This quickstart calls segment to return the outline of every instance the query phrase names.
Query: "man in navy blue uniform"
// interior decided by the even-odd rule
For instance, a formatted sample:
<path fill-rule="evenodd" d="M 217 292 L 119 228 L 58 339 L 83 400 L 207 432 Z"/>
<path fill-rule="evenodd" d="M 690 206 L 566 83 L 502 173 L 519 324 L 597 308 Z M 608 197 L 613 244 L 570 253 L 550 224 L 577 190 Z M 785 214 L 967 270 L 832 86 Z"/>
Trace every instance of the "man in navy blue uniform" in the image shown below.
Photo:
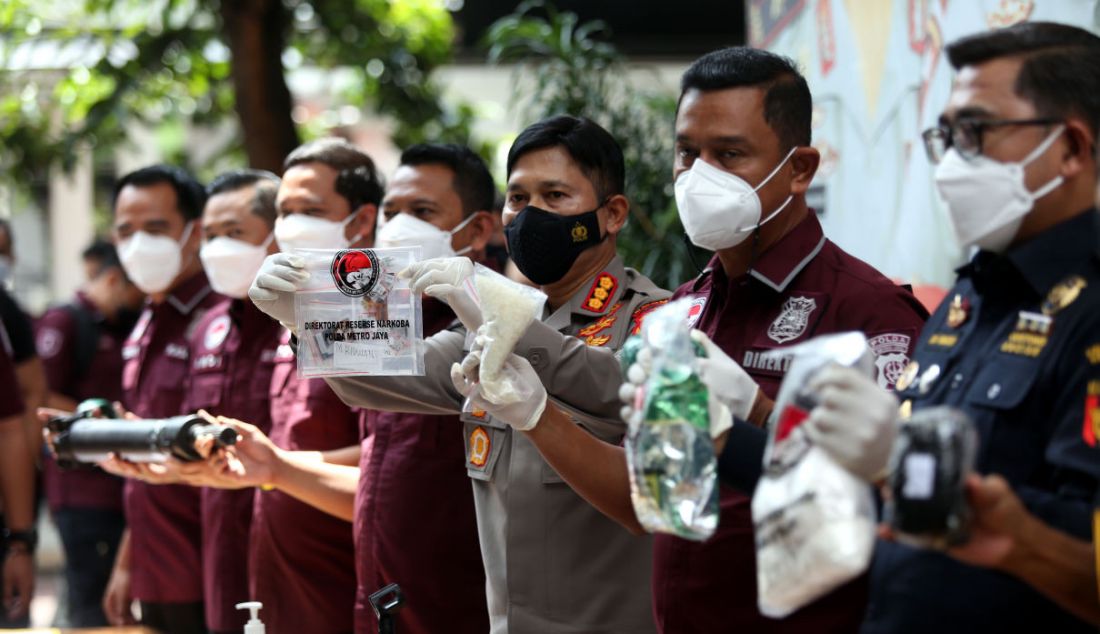
<path fill-rule="evenodd" d="M 1094 204 L 1097 181 L 1097 132 L 1100 128 L 1100 38 L 1079 28 L 1051 23 L 1024 23 L 1009 28 L 970 36 L 947 46 L 948 58 L 957 72 L 950 99 L 937 125 L 924 133 L 926 148 L 936 167 L 935 178 L 961 245 L 978 248 L 944 303 L 926 324 L 912 361 L 897 383 L 901 414 L 943 404 L 962 409 L 974 420 L 981 440 L 977 471 L 1003 475 L 1029 511 L 1054 528 L 1088 540 L 1093 500 L 1100 477 L 1100 404 L 1100 224 Z M 933 551 L 881 540 L 872 565 L 871 599 L 862 629 L 863 633 L 1014 631 L 1085 632 L 1096 631 L 1014 577 L 965 564 Z M 826 395 L 824 409 L 847 410 L 843 422 L 858 426 L 869 424 L 869 409 L 843 405 L 872 395 L 870 382 L 850 379 L 836 382 Z"/>

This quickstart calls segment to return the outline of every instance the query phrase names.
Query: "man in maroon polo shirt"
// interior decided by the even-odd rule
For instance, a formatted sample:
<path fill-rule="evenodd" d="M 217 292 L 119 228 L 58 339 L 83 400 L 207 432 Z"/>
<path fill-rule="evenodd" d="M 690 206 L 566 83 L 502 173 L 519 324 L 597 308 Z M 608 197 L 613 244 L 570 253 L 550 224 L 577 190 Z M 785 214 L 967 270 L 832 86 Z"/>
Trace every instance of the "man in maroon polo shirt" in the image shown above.
<path fill-rule="evenodd" d="M 72 412 L 82 400 L 101 397 L 112 402 L 121 400 L 122 348 L 141 308 L 145 296 L 127 278 L 112 244 L 98 239 L 83 252 L 83 260 L 88 268 L 89 278 L 71 303 L 50 308 L 36 323 L 36 346 L 46 374 L 48 386 L 47 407 Z M 123 480 L 94 467 L 78 467 L 62 470 L 52 457 L 46 457 L 43 469 L 45 496 L 62 540 L 65 555 L 66 601 L 67 623 L 75 627 L 100 627 L 108 624 L 102 608 L 102 600 L 125 525 L 123 509 Z"/>
<path fill-rule="evenodd" d="M 763 353 L 796 344 L 820 334 L 857 330 L 865 333 L 877 358 L 880 386 L 891 387 L 905 365 L 927 313 L 910 293 L 826 239 L 814 212 L 806 207 L 805 196 L 820 158 L 810 144 L 811 97 L 805 82 L 788 60 L 753 48 L 729 48 L 706 55 L 684 73 L 677 121 L 675 171 L 678 208 L 689 236 L 696 244 L 717 252 L 701 276 L 681 286 L 673 297 L 695 297 L 694 325 L 742 367 L 757 389 L 744 390 L 742 416 L 759 427 L 765 423 L 788 361 L 772 362 Z M 852 582 L 781 621 L 764 618 L 757 609 L 755 553 L 749 497 L 723 485 L 720 493 L 721 515 L 716 535 L 701 544 L 662 534 L 655 539 L 654 597 L 659 626 L 666 633 L 733 630 L 780 632 L 847 632 L 857 630 L 866 606 L 866 578 Z M 727 202 L 754 190 L 758 203 L 752 216 L 744 213 L 742 204 L 707 205 L 705 180 L 728 190 Z"/>
<path fill-rule="evenodd" d="M 717 253 L 701 276 L 679 288 L 674 296 L 695 298 L 691 320 L 743 369 L 740 385 L 717 390 L 738 416 L 759 427 L 765 424 L 788 361 L 774 362 L 763 353 L 796 344 L 820 334 L 856 330 L 865 333 L 877 358 L 880 385 L 890 388 L 905 365 L 927 313 L 912 295 L 825 238 L 815 214 L 806 206 L 805 195 L 820 161 L 817 151 L 810 147 L 811 96 L 804 80 L 789 60 L 761 50 L 730 47 L 701 57 L 685 72 L 676 123 L 676 198 L 685 229 L 694 243 Z M 755 554 L 749 498 L 723 485 L 719 529 L 711 539 L 700 544 L 661 534 L 655 541 L 654 598 L 659 627 L 666 633 L 733 630 L 780 632 L 844 632 L 857 630 L 866 604 L 866 578 L 852 582 L 782 621 L 769 620 L 757 612 Z"/>
<path fill-rule="evenodd" d="M 3 558 L 0 568 L 0 618 L 15 622 L 27 620 L 34 589 L 34 550 L 37 538 L 34 526 L 33 508 L 34 498 L 34 466 L 26 449 L 24 429 L 25 407 L 18 384 L 7 331 L 0 323 L 0 495 L 5 501 L 6 526 L 3 531 L 0 554 Z M 0 295 L 7 293 L 0 287 Z"/>
<path fill-rule="evenodd" d="M 323 512 L 281 491 L 256 489 L 249 546 L 249 578 L 251 597 L 264 604 L 262 619 L 272 632 L 316 632 L 320 634 L 338 634 L 353 631 L 354 623 L 365 619 L 370 606 L 356 606 L 356 573 L 352 526 L 348 521 Z M 279 449 L 313 455 L 315 459 L 335 464 L 354 465 L 359 457 L 359 435 L 364 414 L 345 405 L 321 379 L 299 379 L 289 331 L 282 330 L 280 344 L 276 351 L 270 388 L 271 424 L 270 439 Z"/>
<path fill-rule="evenodd" d="M 250 533 L 235 537 L 236 555 L 226 542 L 222 558 L 239 566 L 239 576 L 247 566 L 248 594 L 264 604 L 262 619 L 272 631 L 335 633 L 352 632 L 353 623 L 365 619 L 365 610 L 355 606 L 355 568 L 351 525 L 270 487 L 255 491 L 251 487 L 270 481 L 267 477 L 251 483 L 223 476 L 216 460 L 200 464 L 176 465 L 185 481 L 241 491 L 221 491 L 225 496 L 246 498 L 252 512 Z M 274 224 L 275 244 L 283 248 L 366 247 L 374 243 L 374 221 L 383 188 L 371 158 L 344 140 L 324 139 L 299 147 L 287 157 L 284 178 L 265 201 Z M 263 371 L 237 383 L 266 396 L 267 411 L 234 415 L 256 423 L 255 433 L 261 436 L 270 424 L 270 448 L 293 452 L 300 460 L 321 462 L 357 473 L 361 413 L 344 405 L 320 379 L 299 379 L 289 332 L 257 310 L 252 303 L 244 300 L 249 314 L 262 315 L 265 329 L 274 328 L 276 347 L 254 356 L 254 364 L 260 364 Z M 243 297 L 260 264 L 250 259 L 247 275 L 234 276 L 232 296 Z M 348 486 L 348 520 L 354 482 Z M 212 488 L 204 491 L 204 500 L 217 495 Z M 209 411 L 225 415 L 224 409 Z M 211 272 L 213 284 L 219 276 Z"/>
<path fill-rule="evenodd" d="M 439 416 L 368 410 L 368 435 L 364 435 L 355 521 L 361 604 L 374 591 L 390 583 L 400 583 L 411 605 L 398 614 L 398 631 L 427 634 L 437 632 L 480 634 L 490 629 L 485 603 L 485 580 L 479 545 L 473 497 L 465 467 L 464 443 L 457 416 Z M 382 204 L 385 222 L 378 234 L 378 247 L 420 245 L 422 259 L 465 254 L 475 261 L 484 261 L 486 245 L 493 232 L 491 213 L 496 189 L 485 162 L 466 146 L 421 143 L 405 149 Z M 456 317 L 446 304 L 425 296 L 423 304 L 423 332 L 426 337 L 452 326 Z M 376 629 L 372 612 L 369 627 L 358 634 L 365 634 Z"/>
<path fill-rule="evenodd" d="M 203 243 L 199 255 L 212 289 L 228 298 L 207 312 L 190 335 L 190 381 L 184 409 L 189 412 L 203 410 L 213 415 L 224 415 L 252 420 L 263 429 L 269 429 L 269 392 L 276 350 L 282 329 L 246 299 L 247 289 L 266 255 L 277 250 L 273 234 L 278 177 L 270 173 L 254 170 L 237 170 L 220 175 L 207 187 L 207 199 L 202 218 Z M 238 603 L 250 599 L 247 564 L 249 536 L 253 506 L 253 491 L 204 488 L 201 493 L 203 589 L 207 629 L 214 633 L 241 632 L 249 614 L 234 607 Z"/>
<path fill-rule="evenodd" d="M 162 418 L 183 413 L 190 369 L 188 337 L 205 312 L 223 299 L 211 289 L 198 256 L 201 239 L 200 217 L 206 197 L 202 186 L 181 169 L 160 165 L 136 170 L 115 183 L 113 229 L 122 263 L 128 276 L 150 299 L 123 349 L 123 403 L 128 410 L 140 418 Z M 104 600 L 104 610 L 113 625 L 131 622 L 131 599 L 141 601 L 141 623 L 174 634 L 205 633 L 200 548 L 201 536 L 199 490 L 184 485 L 156 485 L 129 479 L 125 486 L 125 506 L 128 528 L 124 535 Z"/>
<path fill-rule="evenodd" d="M 764 51 L 741 47 L 718 50 L 699 59 L 684 73 L 676 124 L 676 202 L 687 234 L 696 245 L 717 252 L 704 272 L 679 288 L 674 297 L 694 297 L 689 320 L 729 357 L 722 378 L 707 385 L 737 418 L 733 428 L 765 425 L 788 362 L 763 355 L 822 334 L 855 330 L 865 333 L 877 358 L 880 386 L 891 387 L 907 361 L 927 313 L 912 295 L 825 238 L 814 212 L 806 206 L 805 195 L 819 163 L 819 153 L 810 146 L 812 100 L 806 83 L 791 61 Z M 723 484 L 719 526 L 713 538 L 701 543 L 658 534 L 654 543 L 653 606 L 658 627 L 665 634 L 705 632 L 848 632 L 858 630 L 867 602 L 866 577 L 854 581 L 782 621 L 765 618 L 758 612 L 753 527 L 748 497 Z M 642 531 L 632 509 L 623 450 L 574 431 L 566 416 L 549 405 L 528 436 L 552 466 L 587 500 L 634 532 Z"/>
<path fill-rule="evenodd" d="M 390 583 L 400 583 L 409 603 L 397 614 L 398 631 L 429 634 L 439 632 L 480 634 L 488 630 L 484 583 L 472 497 L 464 467 L 462 434 L 452 433 L 455 417 L 368 411 L 363 421 L 362 452 L 357 470 L 310 459 L 308 452 L 277 452 L 253 429 L 238 446 L 246 463 L 248 482 L 274 484 L 279 490 L 333 514 L 354 520 L 358 593 L 356 631 L 362 634 L 376 631 L 377 623 L 367 600 L 370 594 Z M 421 144 L 405 151 L 382 204 L 388 220 L 378 235 L 377 247 L 416 245 L 435 256 L 466 252 L 479 259 L 493 229 L 486 209 L 493 201 L 493 183 L 484 162 L 466 147 Z M 455 317 L 443 304 L 427 300 L 424 305 L 425 333 L 432 333 L 450 326 Z M 292 177 L 288 169 L 283 183 Z"/>

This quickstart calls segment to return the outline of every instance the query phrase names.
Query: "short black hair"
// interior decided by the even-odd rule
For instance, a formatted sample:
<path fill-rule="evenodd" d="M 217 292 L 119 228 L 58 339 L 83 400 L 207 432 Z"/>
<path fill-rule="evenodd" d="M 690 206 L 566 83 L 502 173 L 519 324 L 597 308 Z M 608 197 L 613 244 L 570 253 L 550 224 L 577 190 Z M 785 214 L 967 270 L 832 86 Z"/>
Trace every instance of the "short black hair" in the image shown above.
<path fill-rule="evenodd" d="M 764 120 L 777 135 L 784 150 L 799 146 L 809 146 L 811 142 L 812 98 L 806 81 L 795 63 L 790 58 L 756 48 L 737 46 L 713 51 L 697 59 L 682 75 L 680 101 L 690 89 L 704 92 L 743 87 L 757 87 L 765 90 L 764 105 Z"/>
<path fill-rule="evenodd" d="M 1023 60 L 1014 85 L 1014 93 L 1032 102 L 1040 116 L 1055 118 L 1073 115 L 1085 120 L 1091 128 L 1094 144 L 1100 134 L 1100 37 L 1084 29 L 1068 25 L 1049 22 L 1024 22 L 1006 28 L 983 32 L 959 39 L 945 47 L 948 59 L 955 70 L 1004 57 L 1017 57 Z"/>
<path fill-rule="evenodd" d="M 82 259 L 93 266 L 93 277 L 97 277 L 111 268 L 122 268 L 121 262 L 117 253 L 116 247 L 111 243 L 103 239 L 97 238 L 82 252 Z"/>
<path fill-rule="evenodd" d="M 254 193 L 250 211 L 265 221 L 269 226 L 273 226 L 277 215 L 276 204 L 277 193 L 280 182 L 279 176 L 265 170 L 249 169 L 238 169 L 219 174 L 207 187 L 207 196 L 211 198 L 219 194 L 236 191 L 254 186 Z"/>
<path fill-rule="evenodd" d="M 510 148 L 507 159 L 507 174 L 509 178 L 515 165 L 521 157 L 531 152 L 553 147 L 562 147 L 578 165 L 580 169 L 592 184 L 598 197 L 602 200 L 625 192 L 625 167 L 622 149 L 617 141 L 607 130 L 588 118 L 565 115 L 558 115 L 541 120 L 529 126 L 521 132 Z"/>
<path fill-rule="evenodd" d="M 373 160 L 363 151 L 344 139 L 329 137 L 309 142 L 293 150 L 284 160 L 284 171 L 298 165 L 315 162 L 326 165 L 338 172 L 335 187 L 336 192 L 347 200 L 353 212 L 364 204 L 380 205 L 383 196 L 384 185 Z"/>
<path fill-rule="evenodd" d="M 118 196 L 125 186 L 141 187 L 167 183 L 174 189 L 177 199 L 177 207 L 186 221 L 200 218 L 206 201 L 205 189 L 200 182 L 183 169 L 169 165 L 159 164 L 138 169 L 123 176 L 115 182 L 112 197 L 112 212 L 116 208 Z"/>
<path fill-rule="evenodd" d="M 434 164 L 445 166 L 454 173 L 453 188 L 462 201 L 464 217 L 479 211 L 491 211 L 496 193 L 496 187 L 485 161 L 467 146 L 451 144 L 423 143 L 412 145 L 404 151 L 400 158 L 400 165 L 414 167 L 419 165 Z"/>

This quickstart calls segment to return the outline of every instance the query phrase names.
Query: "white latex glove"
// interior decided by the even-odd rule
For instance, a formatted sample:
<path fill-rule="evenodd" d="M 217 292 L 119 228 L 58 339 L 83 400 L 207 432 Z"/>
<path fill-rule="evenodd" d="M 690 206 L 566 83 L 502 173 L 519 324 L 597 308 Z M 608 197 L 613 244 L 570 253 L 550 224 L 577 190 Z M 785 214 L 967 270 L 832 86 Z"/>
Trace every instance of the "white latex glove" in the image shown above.
<path fill-rule="evenodd" d="M 641 422 L 642 413 L 638 408 L 643 404 L 644 394 L 644 388 L 652 368 L 652 353 L 648 346 L 643 346 L 638 352 L 635 362 L 629 367 L 623 383 L 620 387 L 619 394 L 620 399 L 624 404 L 620 411 L 622 419 L 630 425 L 635 425 Z"/>
<path fill-rule="evenodd" d="M 875 481 L 884 474 L 898 430 L 898 401 L 894 395 L 880 387 L 875 380 L 852 368 L 831 365 L 819 372 L 811 381 L 809 387 L 820 398 L 820 404 L 811 411 L 809 419 L 802 425 L 811 441 L 829 453 L 831 457 L 856 476 L 868 481 Z"/>
<path fill-rule="evenodd" d="M 284 253 L 274 253 L 265 259 L 248 292 L 249 297 L 258 309 L 280 322 L 290 330 L 296 329 L 294 293 L 303 287 L 311 275 L 304 269 L 305 261 L 301 256 Z"/>
<path fill-rule="evenodd" d="M 692 329 L 691 338 L 705 349 L 706 357 L 696 359 L 696 370 L 701 380 L 707 387 L 711 396 L 728 409 L 728 413 L 747 421 L 760 388 L 741 366 L 732 359 L 702 331 Z M 712 436 L 717 437 L 721 432 L 715 433 L 714 413 L 715 409 L 712 403 Z M 723 432 L 732 425 L 732 420 L 727 420 Z"/>
<path fill-rule="evenodd" d="M 504 405 L 495 404 L 482 395 L 478 382 L 481 350 L 473 349 L 463 360 L 461 364 L 455 362 L 451 368 L 451 379 L 457 390 L 466 398 L 472 408 L 484 410 L 494 418 L 508 424 L 519 431 L 529 431 L 535 428 L 545 408 L 548 395 L 537 374 L 527 360 L 515 354 L 510 354 L 504 366 L 504 372 L 509 373 L 518 387 L 529 395 L 522 400 Z"/>
<path fill-rule="evenodd" d="M 413 263 L 398 273 L 399 277 L 410 279 L 410 288 L 416 293 L 426 294 L 448 304 L 469 332 L 474 332 L 483 322 L 480 308 L 468 291 L 465 283 L 473 275 L 474 265 L 469 258 L 461 256 L 455 257 L 435 258 Z"/>

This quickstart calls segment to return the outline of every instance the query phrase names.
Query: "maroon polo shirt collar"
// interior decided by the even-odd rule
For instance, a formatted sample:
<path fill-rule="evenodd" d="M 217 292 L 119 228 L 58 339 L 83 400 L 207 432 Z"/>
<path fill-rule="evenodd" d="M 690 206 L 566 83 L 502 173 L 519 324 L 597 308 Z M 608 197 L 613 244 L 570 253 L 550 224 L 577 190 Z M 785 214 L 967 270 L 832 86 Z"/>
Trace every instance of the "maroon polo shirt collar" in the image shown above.
<path fill-rule="evenodd" d="M 820 253 L 826 242 L 821 226 L 814 211 L 810 209 L 805 219 L 758 256 L 748 274 L 767 287 L 778 293 L 783 293 L 798 274 Z M 693 285 L 693 290 L 698 291 L 704 279 L 709 275 L 713 277 L 712 287 L 724 287 L 729 285 L 731 281 L 727 279 L 717 255 L 715 255 Z"/>
<path fill-rule="evenodd" d="M 164 303 L 173 307 L 182 315 L 189 315 L 212 291 L 209 285 L 208 279 L 204 272 L 200 271 L 180 284 L 170 292 Z"/>

